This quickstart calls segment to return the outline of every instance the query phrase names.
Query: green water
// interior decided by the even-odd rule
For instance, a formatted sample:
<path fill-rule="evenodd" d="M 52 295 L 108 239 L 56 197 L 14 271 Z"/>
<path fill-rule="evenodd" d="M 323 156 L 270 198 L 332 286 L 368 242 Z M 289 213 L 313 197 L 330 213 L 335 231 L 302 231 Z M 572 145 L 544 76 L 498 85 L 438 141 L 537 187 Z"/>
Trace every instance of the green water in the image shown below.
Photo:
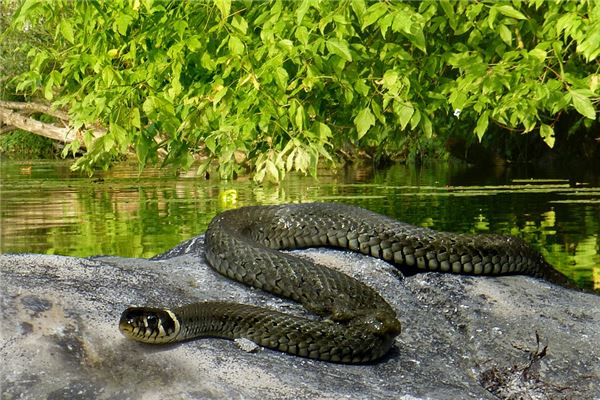
<path fill-rule="evenodd" d="M 227 182 L 191 176 L 178 176 L 171 170 L 148 169 L 139 177 L 135 165 L 124 164 L 93 178 L 71 173 L 67 162 L 48 162 L 22 163 L 2 161 L 0 168 L 0 201 L 0 252 L 27 252 L 78 256 L 113 255 L 128 257 L 150 257 L 170 249 L 182 241 L 203 232 L 214 215 L 223 210 L 245 205 L 316 201 L 334 201 L 358 205 L 416 225 L 456 232 L 511 234 L 522 238 L 542 252 L 549 262 L 584 286 L 600 287 L 600 183 L 597 174 L 587 170 L 574 171 L 567 169 L 498 168 L 487 170 L 455 166 L 439 165 L 418 168 L 396 165 L 384 170 L 374 171 L 367 168 L 354 168 L 337 171 L 321 171 L 320 179 L 293 175 L 281 185 L 257 185 L 246 179 Z"/>

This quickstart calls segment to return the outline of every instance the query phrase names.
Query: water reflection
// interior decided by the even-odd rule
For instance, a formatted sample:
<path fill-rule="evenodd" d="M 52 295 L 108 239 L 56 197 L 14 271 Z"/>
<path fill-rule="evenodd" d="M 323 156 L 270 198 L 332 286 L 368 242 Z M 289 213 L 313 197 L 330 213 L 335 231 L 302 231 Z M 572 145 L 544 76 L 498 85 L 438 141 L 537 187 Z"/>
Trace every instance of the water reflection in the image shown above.
<path fill-rule="evenodd" d="M 523 171 L 498 168 L 485 171 L 439 164 L 423 168 L 396 165 L 381 171 L 365 168 L 348 168 L 337 171 L 321 171 L 320 179 L 293 175 L 281 185 L 256 185 L 247 179 L 230 182 L 203 179 L 190 174 L 178 177 L 173 170 L 148 169 L 138 177 L 137 166 L 124 164 L 92 180 L 70 172 L 68 163 L 62 162 L 16 163 L 3 161 L 1 168 L 0 245 L 1 252 L 28 252 L 84 256 L 104 254 L 131 257 L 150 257 L 171 248 L 180 242 L 204 231 L 213 216 L 225 209 L 246 205 L 315 201 L 338 201 L 365 207 L 417 225 L 457 232 L 492 232 L 519 236 L 539 249 L 552 264 L 584 285 L 600 287 L 600 183 L 597 175 L 581 176 L 563 176 L 564 171 Z"/>

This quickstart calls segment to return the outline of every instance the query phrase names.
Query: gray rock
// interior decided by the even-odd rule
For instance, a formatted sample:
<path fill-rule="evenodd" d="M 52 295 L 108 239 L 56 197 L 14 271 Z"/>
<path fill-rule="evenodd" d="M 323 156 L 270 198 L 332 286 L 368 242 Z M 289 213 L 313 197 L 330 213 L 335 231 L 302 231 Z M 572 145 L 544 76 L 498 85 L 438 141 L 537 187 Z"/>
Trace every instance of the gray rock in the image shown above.
<path fill-rule="evenodd" d="M 0 344 L 1 399 L 165 399 L 282 399 L 338 399 L 342 398 L 393 399 L 600 399 L 600 297 L 560 288 L 528 277 L 481 278 L 436 274 L 420 274 L 403 279 L 395 269 L 384 262 L 355 254 L 325 249 L 299 251 L 298 255 L 311 257 L 359 278 L 378 290 L 397 309 L 404 329 L 388 357 L 370 365 L 341 365 L 305 359 L 265 349 L 246 353 L 229 340 L 204 339 L 168 346 L 149 346 L 130 341 L 120 335 L 117 325 L 120 314 L 128 305 L 154 305 L 175 306 L 194 301 L 223 299 L 251 303 L 293 313 L 306 313 L 300 306 L 227 280 L 211 270 L 203 259 L 203 237 L 185 242 L 168 253 L 151 260 L 110 257 L 77 258 L 41 255 L 0 255 L 2 328 Z"/>

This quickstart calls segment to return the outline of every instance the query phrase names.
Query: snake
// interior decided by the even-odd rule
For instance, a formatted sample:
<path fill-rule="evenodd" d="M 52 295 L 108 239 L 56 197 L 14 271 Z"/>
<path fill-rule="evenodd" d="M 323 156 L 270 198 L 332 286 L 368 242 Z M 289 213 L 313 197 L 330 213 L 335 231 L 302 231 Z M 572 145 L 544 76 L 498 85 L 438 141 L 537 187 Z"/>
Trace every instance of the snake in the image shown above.
<path fill-rule="evenodd" d="M 569 279 L 546 262 L 541 254 L 524 241 L 513 236 L 443 232 L 412 225 L 359 207 L 337 203 L 299 203 L 278 205 L 250 206 L 224 211 L 213 218 L 205 232 L 205 258 L 214 270 L 231 279 L 299 303 L 316 316 L 298 316 L 252 305 L 220 301 L 195 302 L 172 308 L 140 306 L 129 307 L 121 314 L 119 329 L 126 337 L 143 343 L 158 344 L 172 343 L 203 337 L 215 337 L 229 339 L 248 339 L 260 346 L 303 357 L 340 363 L 364 363 L 378 360 L 388 353 L 402 329 L 395 309 L 373 288 L 342 272 L 283 250 L 317 247 L 342 248 L 381 259 L 394 265 L 405 275 L 428 271 L 475 275 L 526 274 L 568 287 L 574 287 Z"/>

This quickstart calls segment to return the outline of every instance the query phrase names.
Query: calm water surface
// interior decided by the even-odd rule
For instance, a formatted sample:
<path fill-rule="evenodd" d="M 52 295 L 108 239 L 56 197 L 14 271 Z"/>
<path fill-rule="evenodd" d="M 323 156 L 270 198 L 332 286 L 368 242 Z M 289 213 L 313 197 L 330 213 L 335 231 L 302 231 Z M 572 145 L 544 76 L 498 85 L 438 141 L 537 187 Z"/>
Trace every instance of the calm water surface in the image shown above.
<path fill-rule="evenodd" d="M 70 172 L 68 162 L 15 162 L 1 161 L 0 166 L 0 249 L 1 253 L 26 252 L 79 256 L 116 255 L 127 257 L 150 257 L 170 249 L 182 241 L 203 232 L 212 218 L 223 210 L 246 205 L 317 201 L 337 201 L 361 206 L 413 224 L 446 231 L 481 233 L 502 233 L 521 237 L 542 252 L 549 262 L 584 286 L 600 288 L 600 181 L 597 174 L 587 170 L 514 168 L 476 169 L 456 166 L 438 165 L 418 168 L 398 165 L 380 171 L 358 168 L 321 172 L 319 179 L 294 175 L 281 185 L 257 185 L 246 179 L 226 182 L 192 176 L 177 176 L 172 170 L 148 169 L 140 176 L 135 165 L 125 164 L 91 178 Z"/>

